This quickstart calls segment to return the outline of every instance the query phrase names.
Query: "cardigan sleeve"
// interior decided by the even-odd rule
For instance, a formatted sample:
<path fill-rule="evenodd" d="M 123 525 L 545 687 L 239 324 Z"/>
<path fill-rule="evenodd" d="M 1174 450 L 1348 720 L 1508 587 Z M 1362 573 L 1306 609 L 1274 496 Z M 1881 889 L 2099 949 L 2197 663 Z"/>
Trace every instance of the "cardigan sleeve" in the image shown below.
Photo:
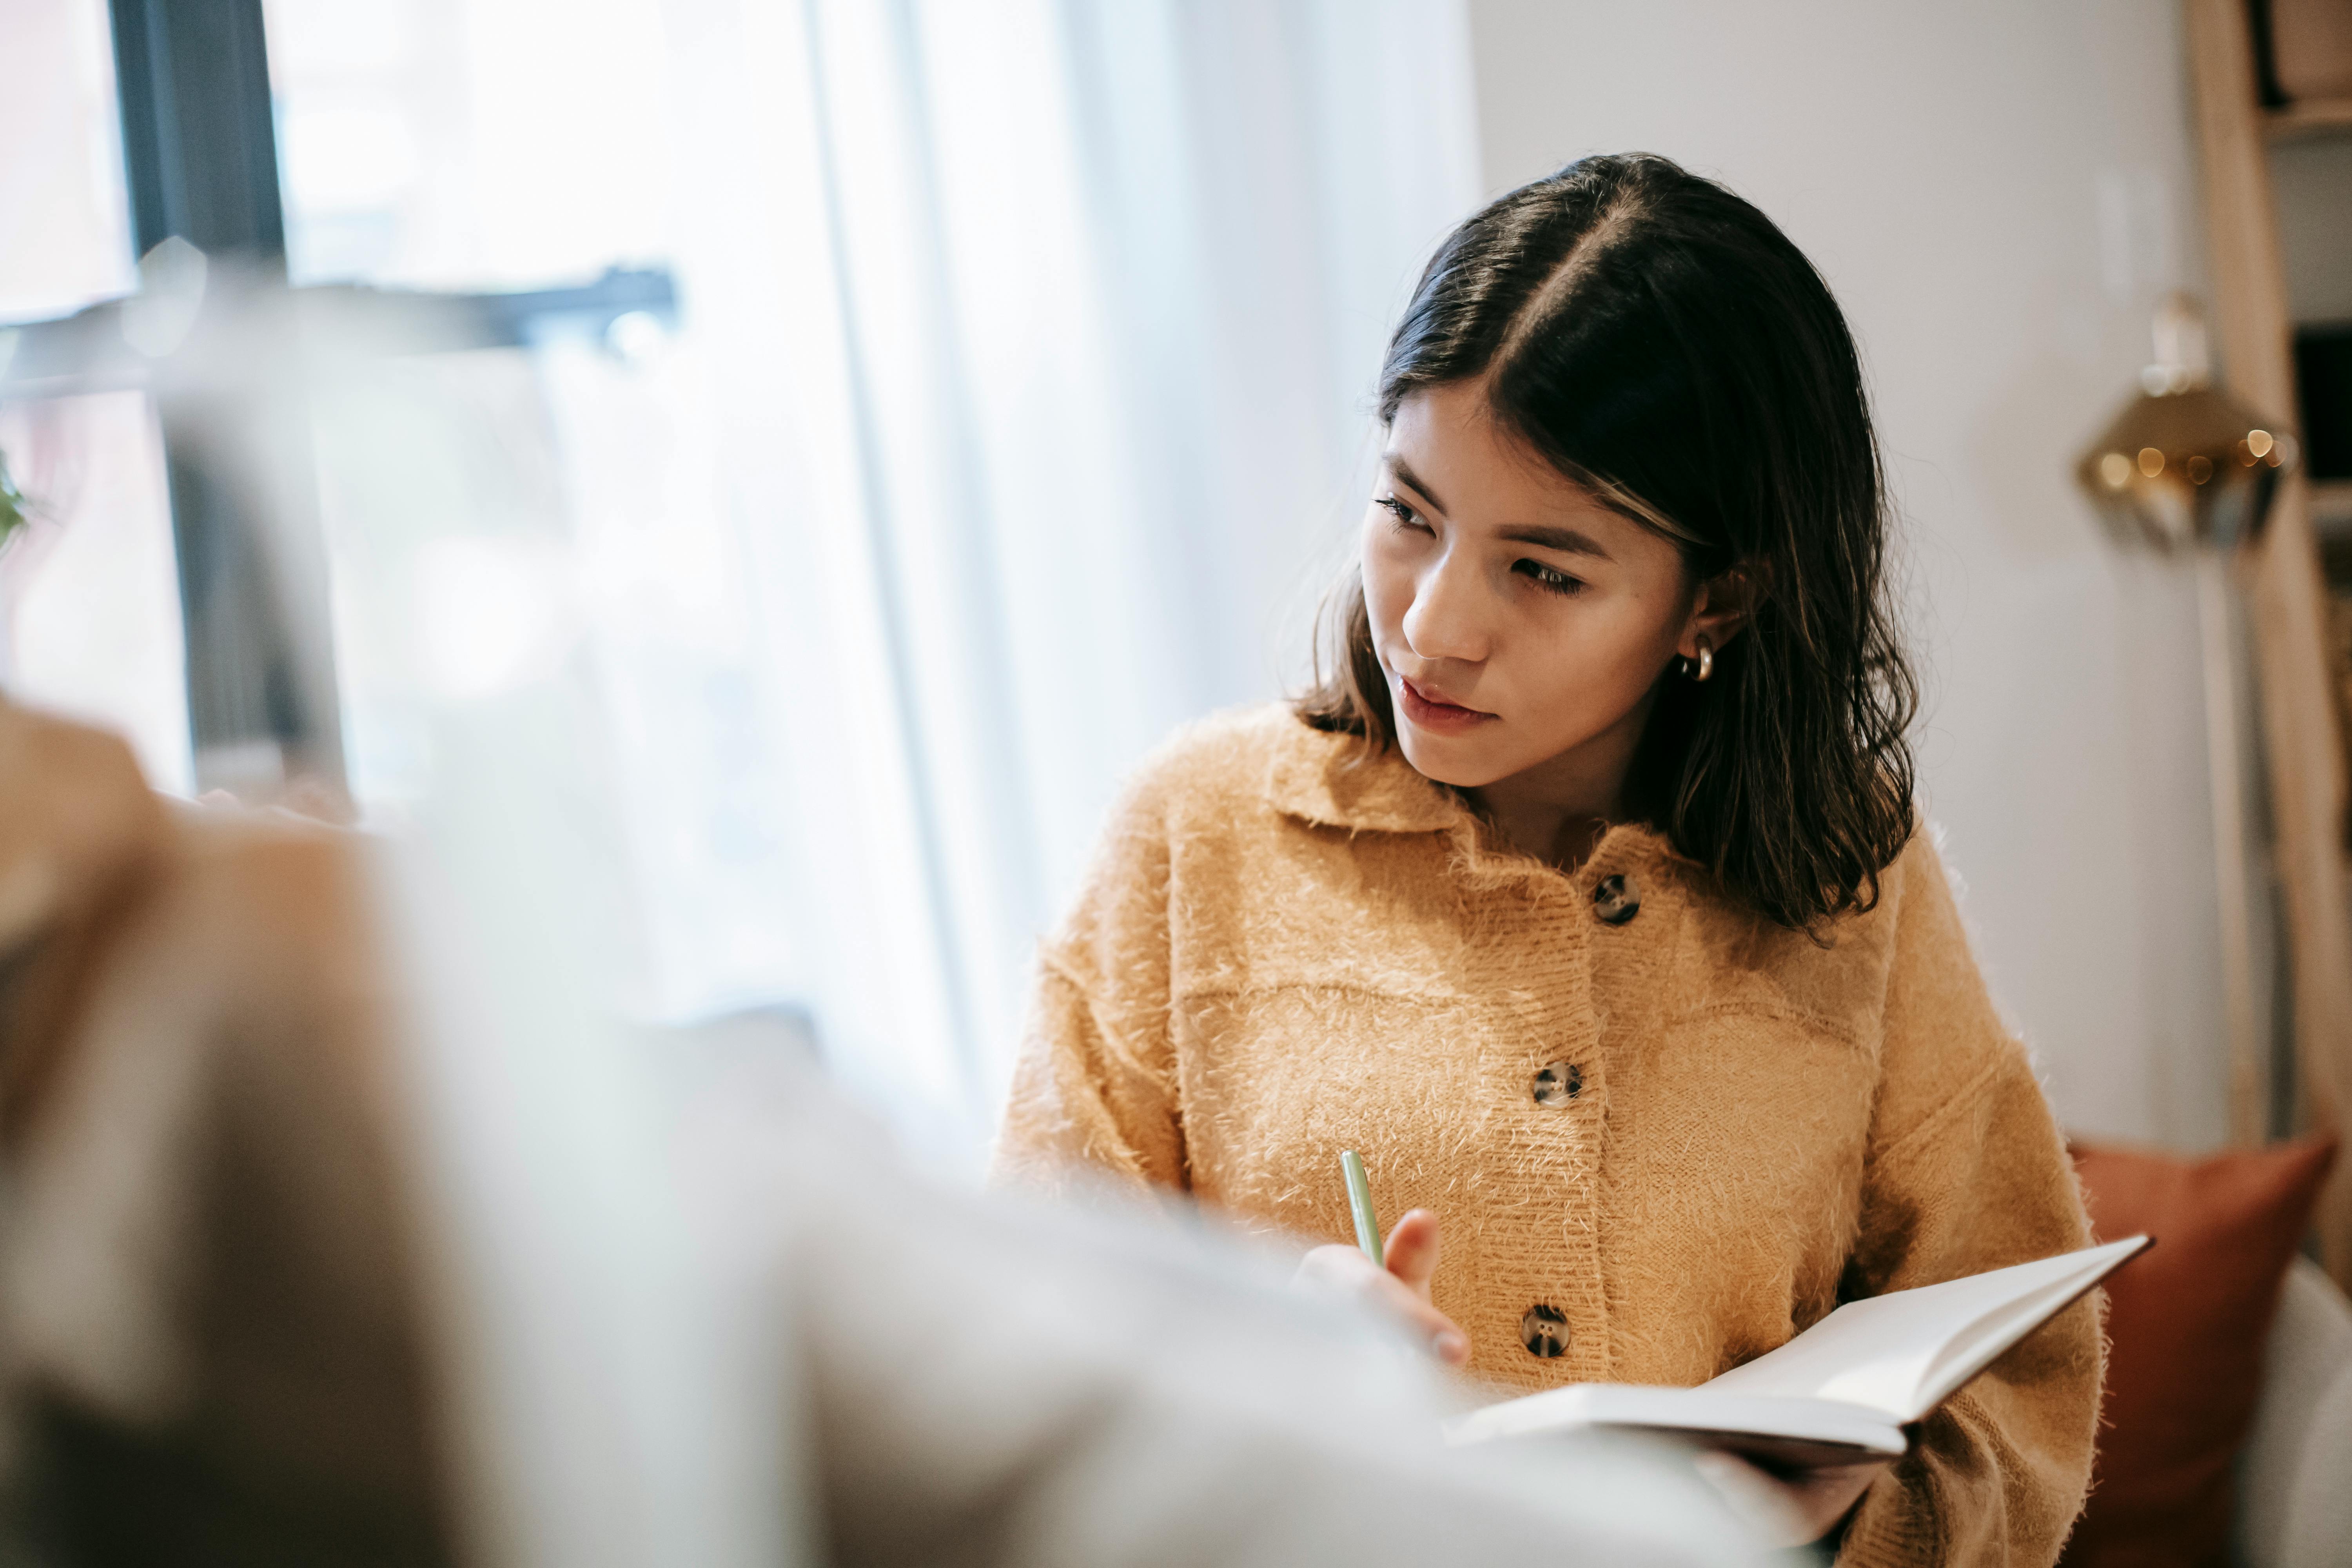
<path fill-rule="evenodd" d="M 2070 1161 L 2023 1048 L 2001 1024 L 1969 952 L 1957 908 L 1934 847 L 1922 835 L 1903 856 L 1884 1023 L 1880 1087 L 1864 1178 L 1861 1230 L 1842 1293 L 1850 1298 L 1919 1286 L 2063 1252 L 2088 1244 L 2088 1226 Z M 2053 1563 L 2082 1505 L 2089 1479 L 2102 1381 L 2101 1298 L 2094 1292 L 2012 1349 L 1915 1429 L 1912 1449 L 1868 1491 L 1844 1533 L 1841 1563 L 2042 1566 Z"/>
<path fill-rule="evenodd" d="M 1061 1189 L 1076 1174 L 1146 1188 L 1183 1188 L 1188 1183 L 1169 1023 L 1171 959 L 1170 848 L 1160 793 L 1149 776 L 1116 807 L 1091 873 L 1068 920 L 1040 949 L 1037 981 L 991 1172 L 992 1184 Z"/>

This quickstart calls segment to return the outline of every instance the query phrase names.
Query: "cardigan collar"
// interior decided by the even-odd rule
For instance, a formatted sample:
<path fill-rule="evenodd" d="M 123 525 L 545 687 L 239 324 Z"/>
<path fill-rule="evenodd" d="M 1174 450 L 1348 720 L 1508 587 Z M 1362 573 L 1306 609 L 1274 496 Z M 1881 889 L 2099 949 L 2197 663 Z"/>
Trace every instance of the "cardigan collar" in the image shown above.
<path fill-rule="evenodd" d="M 1414 770 L 1396 746 L 1371 752 L 1357 737 L 1315 730 L 1301 721 L 1275 751 L 1266 782 L 1266 797 L 1277 810 L 1315 824 L 1356 831 L 1410 833 L 1444 831 L 1472 821 L 1472 814 L 1459 797 Z"/>
<path fill-rule="evenodd" d="M 1355 832 L 1444 833 L 1452 838 L 1457 868 L 1476 881 L 1542 882 L 1563 875 L 1546 861 L 1495 845 L 1463 798 L 1416 771 L 1395 746 L 1370 752 L 1357 738 L 1293 722 L 1274 752 L 1264 792 L 1276 810 L 1312 824 Z M 1582 866 L 1565 879 L 1580 888 L 1612 869 L 1641 862 L 1681 859 L 1661 834 L 1643 824 L 1620 823 L 1611 826 Z"/>

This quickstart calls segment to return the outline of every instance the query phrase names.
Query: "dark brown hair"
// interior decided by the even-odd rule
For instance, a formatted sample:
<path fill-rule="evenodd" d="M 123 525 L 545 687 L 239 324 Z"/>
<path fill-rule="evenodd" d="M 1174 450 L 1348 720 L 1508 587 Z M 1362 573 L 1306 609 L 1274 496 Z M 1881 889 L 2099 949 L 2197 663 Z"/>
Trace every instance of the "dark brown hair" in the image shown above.
<path fill-rule="evenodd" d="M 1431 259 L 1388 349 L 1378 392 L 1384 424 L 1414 392 L 1485 376 L 1495 412 L 1566 477 L 1676 542 L 1695 583 L 1739 567 L 1752 594 L 1751 615 L 1704 684 L 1664 675 L 1627 783 L 1628 805 L 1738 898 L 1781 925 L 1806 930 L 1877 901 L 1879 879 L 1913 831 L 1914 764 L 1904 732 L 1916 708 L 1916 685 L 1898 639 L 1885 579 L 1887 510 L 1859 358 L 1846 323 L 1820 275 L 1771 221 L 1742 198 L 1655 155 L 1590 156 L 1500 198 L 1457 227 Z M 1329 606 L 1331 646 L 1297 710 L 1316 727 L 1360 735 L 1376 751 L 1393 744 L 1394 721 L 1358 576 L 1352 574 Z"/>

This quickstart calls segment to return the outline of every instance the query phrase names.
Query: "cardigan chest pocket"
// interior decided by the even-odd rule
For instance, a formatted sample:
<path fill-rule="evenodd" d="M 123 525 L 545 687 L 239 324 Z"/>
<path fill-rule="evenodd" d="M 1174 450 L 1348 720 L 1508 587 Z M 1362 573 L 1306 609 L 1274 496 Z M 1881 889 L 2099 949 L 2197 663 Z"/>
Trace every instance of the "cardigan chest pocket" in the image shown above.
<path fill-rule="evenodd" d="M 1636 1224 L 1625 1239 L 1630 1252 L 1643 1255 L 1674 1237 L 1674 1255 L 1653 1259 L 1664 1275 L 1706 1258 L 1709 1274 L 1783 1283 L 1778 1300 L 1762 1292 L 1724 1310 L 1759 1317 L 1753 1328 L 1768 1345 L 1786 1337 L 1790 1311 L 1832 1292 L 1858 1212 L 1875 1077 L 1873 1054 L 1822 1020 L 1790 1009 L 1732 1005 L 1704 1007 L 1672 1019 L 1616 1092 L 1609 1162 Z"/>
<path fill-rule="evenodd" d="M 1491 1040 L 1510 1022 L 1491 1006 L 1465 995 L 1299 982 L 1257 985 L 1185 998 L 1175 1009 L 1176 1059 L 1192 1189 L 1202 1199 L 1300 1234 L 1345 1237 L 1350 1226 L 1337 1156 L 1350 1148 L 1363 1155 L 1384 1225 L 1412 1205 L 1444 1206 L 1448 1185 L 1470 1176 L 1462 1151 L 1479 1148 L 1490 1109 L 1484 1074 Z"/>

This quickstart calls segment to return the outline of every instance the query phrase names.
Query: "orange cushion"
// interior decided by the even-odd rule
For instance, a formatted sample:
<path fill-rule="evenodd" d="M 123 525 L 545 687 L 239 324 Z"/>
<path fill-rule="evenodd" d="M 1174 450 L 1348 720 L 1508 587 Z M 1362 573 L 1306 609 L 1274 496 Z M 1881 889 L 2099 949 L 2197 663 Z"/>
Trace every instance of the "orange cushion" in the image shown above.
<path fill-rule="evenodd" d="M 2093 1493 L 2061 1562 L 2070 1568 L 2225 1564 L 2235 1498 L 2232 1465 L 2257 1407 L 2265 1342 L 2287 1268 L 2306 1234 L 2314 1205 L 2336 1151 L 2334 1140 L 2313 1140 L 2264 1150 L 2226 1152 L 2194 1161 L 2152 1152 L 2076 1144 L 2074 1154 L 2096 1237 L 2103 1241 L 2146 1231 L 2158 1244 L 2107 1280 L 2111 1348 Z"/>

